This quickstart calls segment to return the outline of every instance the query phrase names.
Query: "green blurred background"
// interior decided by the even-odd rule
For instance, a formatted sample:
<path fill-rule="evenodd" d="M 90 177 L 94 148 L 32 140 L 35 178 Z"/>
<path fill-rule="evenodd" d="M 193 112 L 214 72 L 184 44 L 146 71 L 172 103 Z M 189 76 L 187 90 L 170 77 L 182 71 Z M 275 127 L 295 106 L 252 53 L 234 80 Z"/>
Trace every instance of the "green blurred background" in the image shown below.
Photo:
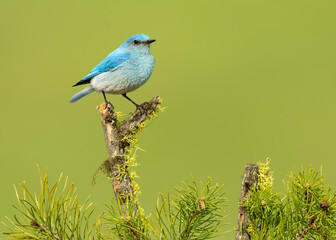
<path fill-rule="evenodd" d="M 107 157 L 99 115 L 95 107 L 103 101 L 102 95 L 94 93 L 73 104 L 68 103 L 69 98 L 82 87 L 70 87 L 83 77 L 108 54 L 134 33 L 145 33 L 158 40 L 150 49 L 156 60 L 155 70 L 148 83 L 129 96 L 140 103 L 160 94 L 166 109 L 140 136 L 140 147 L 147 151 L 137 153 L 140 165 L 137 169 L 142 193 L 140 201 L 148 214 L 152 210 L 159 192 L 165 189 L 169 191 L 180 184 L 180 180 L 190 180 L 190 173 L 198 180 L 211 176 L 215 182 L 224 184 L 229 201 L 226 213 L 231 213 L 229 230 L 236 226 L 236 216 L 241 180 L 245 164 L 264 160 L 268 157 L 272 158 L 271 166 L 275 173 L 275 187 L 282 191 L 282 181 L 293 168 L 322 166 L 331 186 L 336 184 L 335 166 L 336 102 L 335 92 L 336 62 L 335 1 L 298 0 L 272 1 L 231 0 L 223 1 L 60 1 L 1 1 L 0 7 L 1 52 L 0 63 L 1 72 L 0 107 L 1 181 L 0 216 L 12 216 L 15 197 L 12 185 L 26 180 L 33 190 L 38 190 L 37 162 L 44 172 L 48 166 L 50 177 L 54 179 L 62 172 L 76 182 L 82 201 L 90 194 L 97 205 L 98 212 L 103 211 L 105 202 L 112 197 L 111 186 L 101 174 L 95 187 L 91 185 L 92 174 Z M 108 96 L 117 109 L 129 115 L 135 107 L 120 96 Z M 233 233 L 229 233 L 220 239 L 233 239 Z"/>

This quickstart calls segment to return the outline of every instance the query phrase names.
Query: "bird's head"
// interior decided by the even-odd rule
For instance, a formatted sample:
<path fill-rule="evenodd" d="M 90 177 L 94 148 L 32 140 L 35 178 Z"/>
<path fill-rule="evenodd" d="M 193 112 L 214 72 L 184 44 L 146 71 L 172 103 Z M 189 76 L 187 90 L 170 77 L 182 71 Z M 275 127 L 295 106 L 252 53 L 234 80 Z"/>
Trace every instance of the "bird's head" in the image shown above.
<path fill-rule="evenodd" d="M 151 39 L 146 35 L 144 34 L 137 34 L 135 35 L 134 35 L 124 42 L 121 46 L 126 48 L 132 51 L 143 52 L 148 52 L 151 44 L 157 40 Z"/>

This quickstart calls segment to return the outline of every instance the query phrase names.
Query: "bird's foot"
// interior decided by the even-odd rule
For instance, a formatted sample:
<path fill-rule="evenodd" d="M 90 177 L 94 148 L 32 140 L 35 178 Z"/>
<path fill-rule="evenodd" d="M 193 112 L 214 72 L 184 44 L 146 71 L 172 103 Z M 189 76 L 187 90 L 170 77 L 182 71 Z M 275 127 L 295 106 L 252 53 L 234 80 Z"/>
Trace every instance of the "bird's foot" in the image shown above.
<path fill-rule="evenodd" d="M 110 103 L 112 102 L 105 102 L 105 109 L 114 109 L 114 106 Z"/>
<path fill-rule="evenodd" d="M 143 111 L 145 111 L 145 107 L 141 104 L 142 105 L 135 104 L 136 108 L 136 110 Z"/>

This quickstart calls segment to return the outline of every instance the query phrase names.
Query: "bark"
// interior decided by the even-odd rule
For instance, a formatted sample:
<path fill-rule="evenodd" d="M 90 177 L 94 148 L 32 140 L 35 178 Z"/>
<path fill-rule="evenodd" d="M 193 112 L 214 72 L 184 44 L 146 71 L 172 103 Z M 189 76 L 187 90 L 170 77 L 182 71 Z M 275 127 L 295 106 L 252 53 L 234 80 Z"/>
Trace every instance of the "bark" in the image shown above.
<path fill-rule="evenodd" d="M 243 178 L 241 189 L 241 194 L 239 203 L 238 218 L 238 222 L 236 236 L 235 240 L 249 240 L 251 239 L 249 234 L 248 234 L 246 230 L 249 226 L 250 222 L 250 219 L 247 211 L 247 207 L 243 206 L 245 200 L 248 195 L 250 190 L 254 187 L 257 187 L 258 183 L 258 175 L 257 177 L 258 169 L 258 165 L 254 164 L 249 164 L 245 166 L 245 172 Z"/>
<path fill-rule="evenodd" d="M 101 115 L 101 121 L 105 138 L 106 145 L 109 157 L 108 158 L 111 177 L 113 180 L 113 190 L 118 202 L 120 199 L 125 202 L 127 197 L 130 197 L 134 195 L 128 170 L 125 164 L 126 158 L 127 148 L 130 144 L 122 139 L 129 134 L 134 134 L 133 130 L 138 128 L 140 124 L 146 120 L 150 114 L 157 110 L 157 108 L 160 103 L 160 97 L 154 97 L 151 101 L 141 104 L 129 118 L 121 123 L 118 123 L 114 109 L 108 103 L 107 108 L 104 103 L 97 107 Z M 120 172 L 121 167 L 125 169 L 122 176 Z"/>

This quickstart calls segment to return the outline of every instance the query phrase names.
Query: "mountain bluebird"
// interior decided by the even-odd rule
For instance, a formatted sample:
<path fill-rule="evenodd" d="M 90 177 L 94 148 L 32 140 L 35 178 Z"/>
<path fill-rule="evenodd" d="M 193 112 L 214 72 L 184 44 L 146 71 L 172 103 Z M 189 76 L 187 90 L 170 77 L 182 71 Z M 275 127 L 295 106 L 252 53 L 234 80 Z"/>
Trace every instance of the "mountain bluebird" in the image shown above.
<path fill-rule="evenodd" d="M 131 37 L 127 40 L 117 49 L 110 54 L 100 63 L 85 77 L 73 86 L 76 86 L 84 84 L 91 84 L 87 88 L 76 94 L 70 99 L 71 103 L 76 101 L 89 94 L 95 91 L 102 93 L 106 104 L 108 103 L 106 99 L 105 93 L 115 94 L 120 94 L 131 102 L 137 107 L 140 107 L 125 94 L 135 90 L 144 84 L 150 77 L 154 68 L 155 59 L 154 58 L 149 51 L 151 43 L 157 41 L 149 38 L 146 34 L 138 34 Z"/>

